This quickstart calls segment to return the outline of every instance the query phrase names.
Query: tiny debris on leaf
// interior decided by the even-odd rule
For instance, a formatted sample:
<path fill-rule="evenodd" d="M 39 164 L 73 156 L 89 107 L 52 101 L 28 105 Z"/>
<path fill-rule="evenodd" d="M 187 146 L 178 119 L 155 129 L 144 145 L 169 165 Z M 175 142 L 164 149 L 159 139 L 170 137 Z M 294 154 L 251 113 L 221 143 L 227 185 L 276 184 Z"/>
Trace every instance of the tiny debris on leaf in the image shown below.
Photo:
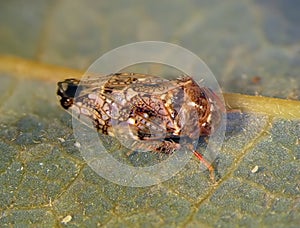
<path fill-rule="evenodd" d="M 75 147 L 80 148 L 81 146 L 79 142 L 75 142 L 74 145 Z"/>
<path fill-rule="evenodd" d="M 61 223 L 66 224 L 72 220 L 72 216 L 70 215 L 65 216 L 62 220 Z"/>
<path fill-rule="evenodd" d="M 60 138 L 59 136 L 58 140 L 62 143 L 66 141 L 65 140 L 64 138 Z"/>
<path fill-rule="evenodd" d="M 258 172 L 259 168 L 257 165 L 251 170 L 251 173 L 255 173 Z"/>

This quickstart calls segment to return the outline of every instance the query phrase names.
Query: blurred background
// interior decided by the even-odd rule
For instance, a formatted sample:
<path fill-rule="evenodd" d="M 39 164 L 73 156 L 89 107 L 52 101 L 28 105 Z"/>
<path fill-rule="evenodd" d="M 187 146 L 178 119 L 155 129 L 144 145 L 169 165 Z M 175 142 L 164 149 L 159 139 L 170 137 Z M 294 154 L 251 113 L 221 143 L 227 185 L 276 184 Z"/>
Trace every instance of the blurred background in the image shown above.
<path fill-rule="evenodd" d="M 198 55 L 211 69 L 225 92 L 233 92 L 262 95 L 295 99 L 299 99 L 300 77 L 300 13 L 300 2 L 296 0 L 247 0 L 243 1 L 233 0 L 222 1 L 214 0 L 192 0 L 184 1 L 178 0 L 170 1 L 122 0 L 106 1 L 92 0 L 80 1 L 66 0 L 62 1 L 54 0 L 15 0 L 7 1 L 1 0 L 0 5 L 0 55 L 13 55 L 46 63 L 84 70 L 99 57 L 108 51 L 122 45 L 138 41 L 153 40 L 170 42 L 183 46 Z"/>

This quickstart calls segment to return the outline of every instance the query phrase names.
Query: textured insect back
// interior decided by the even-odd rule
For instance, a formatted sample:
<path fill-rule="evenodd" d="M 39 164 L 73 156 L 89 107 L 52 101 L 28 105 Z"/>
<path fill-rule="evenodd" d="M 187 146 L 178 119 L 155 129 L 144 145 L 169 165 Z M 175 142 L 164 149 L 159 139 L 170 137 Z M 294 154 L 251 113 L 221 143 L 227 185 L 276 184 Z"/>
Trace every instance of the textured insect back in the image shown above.
<path fill-rule="evenodd" d="M 166 104 L 170 103 L 170 98 L 167 99 L 166 94 L 172 89 L 181 89 L 178 85 L 173 82 L 155 76 L 138 74 L 130 74 L 125 73 L 117 75 L 119 77 L 132 77 L 135 78 L 131 80 L 125 79 L 132 83 L 124 87 L 121 93 L 115 96 L 122 97 L 122 106 L 117 106 L 113 111 L 116 117 L 118 113 L 122 113 L 121 118 L 115 119 L 112 122 L 113 129 L 115 137 L 124 145 L 128 148 L 140 151 L 153 151 L 167 153 L 172 153 L 174 149 L 179 147 L 171 140 L 175 140 L 174 130 L 179 129 L 180 128 L 174 125 L 174 119 L 170 113 L 170 107 Z M 122 79 L 118 79 L 119 82 Z M 173 107 L 172 110 L 174 112 Z"/>
<path fill-rule="evenodd" d="M 200 87 L 191 77 L 186 76 L 173 80 L 169 80 L 155 76 L 135 73 L 118 73 L 99 77 L 88 77 L 83 80 L 69 79 L 58 83 L 58 88 L 57 93 L 60 97 L 60 104 L 75 117 L 88 126 L 93 127 L 100 133 L 112 136 L 116 139 L 124 146 L 133 151 L 137 151 L 141 152 L 150 151 L 159 153 L 170 154 L 183 147 L 194 152 L 197 157 L 205 164 L 210 171 L 213 177 L 213 169 L 209 162 L 205 160 L 201 154 L 195 151 L 200 136 L 210 136 L 218 126 L 222 116 L 223 107 L 219 107 L 217 97 L 211 90 L 205 87 Z"/>

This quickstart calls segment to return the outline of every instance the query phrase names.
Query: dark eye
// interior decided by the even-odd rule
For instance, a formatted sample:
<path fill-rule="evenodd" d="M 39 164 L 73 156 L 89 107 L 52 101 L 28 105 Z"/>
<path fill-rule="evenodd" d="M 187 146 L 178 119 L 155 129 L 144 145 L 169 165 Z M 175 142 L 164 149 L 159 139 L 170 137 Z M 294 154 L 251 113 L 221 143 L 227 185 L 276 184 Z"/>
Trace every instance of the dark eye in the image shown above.
<path fill-rule="evenodd" d="M 66 79 L 65 81 L 59 82 L 58 83 L 58 88 L 57 95 L 58 95 L 65 98 L 74 98 L 77 90 L 77 93 L 80 93 L 82 89 L 83 88 L 79 85 L 79 81 L 75 79 Z"/>

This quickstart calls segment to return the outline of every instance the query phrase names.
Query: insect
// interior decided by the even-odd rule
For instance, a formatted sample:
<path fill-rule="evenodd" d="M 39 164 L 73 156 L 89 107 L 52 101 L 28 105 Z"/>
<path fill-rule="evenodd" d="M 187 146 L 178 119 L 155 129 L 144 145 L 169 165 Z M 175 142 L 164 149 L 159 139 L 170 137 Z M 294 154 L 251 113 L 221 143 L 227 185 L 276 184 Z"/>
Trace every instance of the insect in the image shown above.
<path fill-rule="evenodd" d="M 184 145 L 191 150 L 198 159 L 206 166 L 210 173 L 211 178 L 214 182 L 214 169 L 211 163 L 206 160 L 202 155 L 194 149 L 192 142 L 199 139 L 199 137 L 211 135 L 217 128 L 220 123 L 224 109 L 222 103 L 218 97 L 213 91 L 206 87 L 199 87 L 197 83 L 189 76 L 183 76 L 173 80 L 168 80 L 157 76 L 134 73 L 116 73 L 105 76 L 91 77 L 82 80 L 72 79 L 67 79 L 58 83 L 58 88 L 57 93 L 60 97 L 60 105 L 69 112 L 75 114 L 78 119 L 86 117 L 92 121 L 93 125 L 97 130 L 100 133 L 123 139 L 125 141 L 129 142 L 133 149 L 149 150 L 161 153 L 171 154 L 183 145 L 178 141 L 182 140 Z"/>

